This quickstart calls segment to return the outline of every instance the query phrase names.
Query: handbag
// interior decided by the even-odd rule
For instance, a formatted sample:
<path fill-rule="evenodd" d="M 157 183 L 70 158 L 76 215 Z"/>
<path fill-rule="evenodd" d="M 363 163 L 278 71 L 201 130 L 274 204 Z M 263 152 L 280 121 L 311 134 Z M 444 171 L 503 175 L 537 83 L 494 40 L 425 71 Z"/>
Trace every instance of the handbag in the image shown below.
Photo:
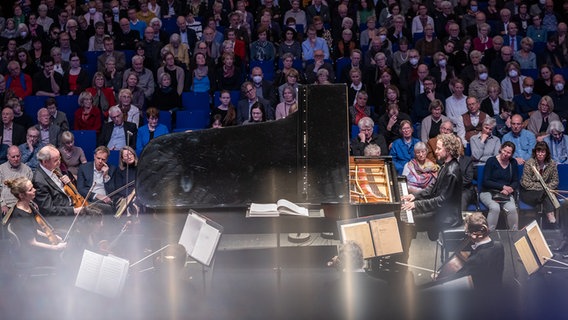
<path fill-rule="evenodd" d="M 492 196 L 492 200 L 496 202 L 501 203 L 507 202 L 510 200 L 510 196 L 504 194 L 499 191 L 501 190 L 490 190 L 490 192 Z"/>

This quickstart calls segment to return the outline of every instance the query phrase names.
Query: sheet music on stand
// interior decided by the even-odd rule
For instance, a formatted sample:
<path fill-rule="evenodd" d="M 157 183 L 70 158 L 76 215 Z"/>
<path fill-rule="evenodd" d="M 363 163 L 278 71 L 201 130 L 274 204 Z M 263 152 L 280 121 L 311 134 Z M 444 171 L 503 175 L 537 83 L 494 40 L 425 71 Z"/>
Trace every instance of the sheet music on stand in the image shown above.
<path fill-rule="evenodd" d="M 553 254 L 549 247 L 545 238 L 536 221 L 534 221 L 518 232 L 520 233 L 519 239 L 514 242 L 514 246 L 518 254 L 525 269 L 529 275 L 531 275 L 538 271 L 545 263 L 553 257 Z"/>
<path fill-rule="evenodd" d="M 393 213 L 388 213 L 384 214 L 379 214 L 360 218 L 337 221 L 341 242 L 353 241 L 361 247 L 365 259 L 394 254 L 403 252 L 402 244 L 398 227 L 397 219 Z"/>
<path fill-rule="evenodd" d="M 221 237 L 224 228 L 219 224 L 192 210 L 191 209 L 188 215 L 179 240 L 178 243 L 184 246 L 189 256 L 205 266 L 210 266 Z"/>
<path fill-rule="evenodd" d="M 112 255 L 105 256 L 88 250 L 84 250 L 83 256 L 75 282 L 75 286 L 83 289 L 92 292 L 111 298 L 113 298 L 120 295 L 125 284 L 129 266 L 129 261 Z"/>

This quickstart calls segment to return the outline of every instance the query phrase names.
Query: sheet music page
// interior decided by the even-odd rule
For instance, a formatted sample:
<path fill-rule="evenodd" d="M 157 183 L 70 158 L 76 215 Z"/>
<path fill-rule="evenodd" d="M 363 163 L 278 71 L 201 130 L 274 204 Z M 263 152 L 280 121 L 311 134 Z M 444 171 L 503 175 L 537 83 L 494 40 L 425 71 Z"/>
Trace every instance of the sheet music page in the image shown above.
<path fill-rule="evenodd" d="M 249 216 L 254 217 L 254 216 L 265 217 L 270 217 L 279 216 L 278 207 L 278 205 L 274 203 L 265 204 L 255 203 L 251 203 L 249 210 Z"/>
<path fill-rule="evenodd" d="M 178 243 L 182 245 L 186 248 L 188 254 L 192 253 L 194 249 L 199 236 L 200 229 L 202 224 L 206 221 L 196 215 L 188 214 L 181 234 Z"/>
<path fill-rule="evenodd" d="M 396 217 L 389 217 L 380 219 L 372 220 L 370 222 L 371 232 L 375 248 L 376 256 L 388 255 L 402 252 L 403 250 Z"/>
<path fill-rule="evenodd" d="M 97 293 L 112 298 L 117 296 L 121 293 L 125 283 L 129 266 L 129 261 L 115 256 L 105 256 L 103 259 L 100 271 L 98 284 L 97 285 Z"/>
<path fill-rule="evenodd" d="M 543 266 L 546 261 L 545 257 L 549 259 L 552 258 L 553 255 L 536 221 L 531 222 L 526 228 L 529 239 L 536 253 L 541 265 Z"/>
<path fill-rule="evenodd" d="M 364 258 L 370 258 L 376 256 L 373 244 L 373 242 L 369 225 L 367 222 L 356 222 L 358 223 L 347 224 L 341 225 L 342 238 L 344 243 L 348 241 L 353 241 L 361 247 Z"/>
<path fill-rule="evenodd" d="M 530 247 L 526 237 L 523 237 L 514 243 L 516 249 L 526 270 L 529 275 L 535 272 L 540 268 L 536 260 Z"/>
<path fill-rule="evenodd" d="M 104 256 L 88 250 L 84 250 L 83 256 L 75 282 L 75 286 L 91 292 L 96 292 L 96 289 L 99 277 L 100 270 L 104 257 Z"/>
<path fill-rule="evenodd" d="M 309 216 L 308 209 L 303 207 L 299 206 L 296 204 L 284 199 L 281 199 L 277 201 L 277 209 L 279 212 L 292 215 Z"/>
<path fill-rule="evenodd" d="M 190 256 L 201 263 L 206 265 L 210 265 L 213 256 L 220 238 L 221 234 L 217 229 L 204 222 L 201 227 L 195 246 L 192 252 L 188 252 Z"/>

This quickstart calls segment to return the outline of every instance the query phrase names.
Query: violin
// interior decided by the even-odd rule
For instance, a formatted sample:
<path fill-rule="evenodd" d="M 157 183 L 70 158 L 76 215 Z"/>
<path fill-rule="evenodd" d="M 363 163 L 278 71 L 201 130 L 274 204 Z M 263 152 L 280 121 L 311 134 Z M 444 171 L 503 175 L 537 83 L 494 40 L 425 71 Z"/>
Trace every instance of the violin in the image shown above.
<path fill-rule="evenodd" d="M 73 206 L 75 208 L 80 208 L 84 206 L 88 205 L 88 203 L 85 199 L 78 191 L 75 186 L 70 181 L 67 185 L 66 183 L 63 188 L 68 197 L 72 200 Z M 57 177 L 60 178 L 62 177 L 62 172 L 57 169 L 53 171 Z"/>
<path fill-rule="evenodd" d="M 31 204 L 30 202 L 30 209 L 31 207 L 33 214 L 34 212 L 34 218 L 35 220 L 41 228 L 44 233 L 45 233 L 49 241 L 52 245 L 57 245 L 61 242 L 57 236 L 54 231 L 54 229 L 40 213 L 36 204 L 32 202 Z"/>

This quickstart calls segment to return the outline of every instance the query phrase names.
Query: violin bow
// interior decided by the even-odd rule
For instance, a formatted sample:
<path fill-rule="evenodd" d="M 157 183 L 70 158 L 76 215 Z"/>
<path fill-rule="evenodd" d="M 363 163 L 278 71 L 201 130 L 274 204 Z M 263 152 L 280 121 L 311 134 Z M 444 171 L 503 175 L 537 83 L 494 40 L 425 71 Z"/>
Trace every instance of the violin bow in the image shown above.
<path fill-rule="evenodd" d="M 91 194 L 93 190 L 97 183 L 95 182 L 97 181 L 93 181 L 93 183 L 86 196 L 83 200 L 83 202 L 81 205 L 81 209 L 75 216 L 70 227 L 69 228 L 63 240 L 63 242 L 66 242 L 67 241 L 71 231 L 77 220 L 79 215 L 81 214 L 85 206 L 86 200 Z"/>

